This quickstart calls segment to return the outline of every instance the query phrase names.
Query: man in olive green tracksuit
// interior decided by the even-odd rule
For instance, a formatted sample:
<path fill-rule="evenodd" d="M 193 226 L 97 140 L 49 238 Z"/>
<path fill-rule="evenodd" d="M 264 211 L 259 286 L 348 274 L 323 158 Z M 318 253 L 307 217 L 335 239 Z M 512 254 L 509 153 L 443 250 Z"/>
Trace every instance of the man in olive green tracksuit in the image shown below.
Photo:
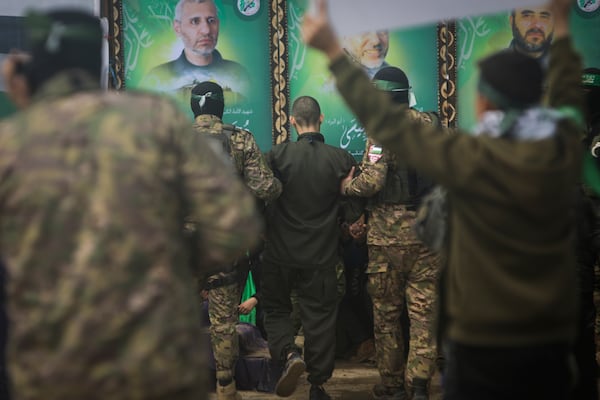
<path fill-rule="evenodd" d="M 298 141 L 276 145 L 267 155 L 268 163 L 283 185 L 282 195 L 268 206 L 267 215 L 266 245 L 263 255 L 262 286 L 265 323 L 271 355 L 274 360 L 288 361 L 286 367 L 276 389 L 278 395 L 286 398 L 294 392 L 298 378 L 306 367 L 311 385 L 310 400 L 325 400 L 329 398 L 322 386 L 332 376 L 335 354 L 335 331 L 338 301 L 336 267 L 341 261 L 339 249 L 341 196 L 339 189 L 342 180 L 356 163 L 351 155 L 344 150 L 327 144 L 323 135 L 319 131 L 323 117 L 318 103 L 313 97 L 303 96 L 295 100 L 292 108 L 291 121 L 298 133 Z M 292 288 L 296 291 L 301 321 L 304 333 L 304 362 L 300 357 L 300 350 L 294 343 L 295 331 L 290 316 L 292 309 L 290 294 Z M 343 217 L 350 223 L 359 218 L 362 209 L 351 215 L 346 207 Z"/>

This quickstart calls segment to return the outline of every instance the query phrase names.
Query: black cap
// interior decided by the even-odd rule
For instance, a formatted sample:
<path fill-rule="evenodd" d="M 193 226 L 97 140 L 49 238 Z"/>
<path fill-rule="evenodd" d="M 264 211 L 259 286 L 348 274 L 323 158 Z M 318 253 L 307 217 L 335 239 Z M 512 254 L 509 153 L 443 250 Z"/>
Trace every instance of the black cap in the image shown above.
<path fill-rule="evenodd" d="M 486 97 L 501 109 L 515 108 L 520 109 L 526 108 L 540 102 L 543 90 L 543 84 L 544 74 L 539 61 L 529 56 L 507 49 L 488 56 L 479 62 L 480 76 L 480 82 L 479 89 L 482 95 Z"/>

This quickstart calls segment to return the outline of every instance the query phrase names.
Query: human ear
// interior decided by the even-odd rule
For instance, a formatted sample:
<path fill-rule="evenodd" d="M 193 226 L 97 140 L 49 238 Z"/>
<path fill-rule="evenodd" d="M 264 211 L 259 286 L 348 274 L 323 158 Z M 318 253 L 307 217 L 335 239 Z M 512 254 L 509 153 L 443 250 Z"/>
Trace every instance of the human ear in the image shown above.
<path fill-rule="evenodd" d="M 24 65 L 29 61 L 29 57 L 24 54 L 19 54 L 15 53 L 8 56 L 2 66 L 2 74 L 6 87 L 8 96 L 15 105 L 19 108 L 24 108 L 29 104 L 30 98 L 30 84 L 24 72 Z"/>

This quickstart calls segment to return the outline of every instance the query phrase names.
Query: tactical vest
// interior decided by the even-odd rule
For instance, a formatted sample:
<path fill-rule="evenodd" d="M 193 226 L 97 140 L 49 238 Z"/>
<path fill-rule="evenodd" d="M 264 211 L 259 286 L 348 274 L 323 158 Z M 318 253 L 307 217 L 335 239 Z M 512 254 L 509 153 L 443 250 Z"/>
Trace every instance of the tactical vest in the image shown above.
<path fill-rule="evenodd" d="M 381 204 L 399 204 L 406 205 L 409 210 L 416 210 L 423 198 L 436 183 L 429 178 L 424 176 L 411 167 L 407 166 L 400 162 L 396 157 L 387 154 L 383 156 L 389 158 L 385 161 L 388 165 L 385 184 L 378 194 L 371 199 L 369 203 L 370 206 Z M 425 112 L 431 119 L 433 125 L 441 126 L 440 120 L 436 112 Z"/>

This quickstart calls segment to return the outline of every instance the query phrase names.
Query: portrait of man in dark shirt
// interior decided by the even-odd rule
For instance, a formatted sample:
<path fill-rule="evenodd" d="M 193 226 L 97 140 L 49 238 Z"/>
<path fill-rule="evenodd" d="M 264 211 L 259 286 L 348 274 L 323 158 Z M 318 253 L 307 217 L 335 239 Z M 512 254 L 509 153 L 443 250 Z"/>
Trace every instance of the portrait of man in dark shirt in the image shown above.
<path fill-rule="evenodd" d="M 215 81 L 223 88 L 226 104 L 234 104 L 244 100 L 248 96 L 249 88 L 249 75 L 246 69 L 237 62 L 223 58 L 221 54 L 216 48 L 218 40 L 220 25 L 220 21 L 214 0 L 180 0 L 175 7 L 175 16 L 173 22 L 173 28 L 184 47 L 179 57 L 163 64 L 154 67 L 144 79 L 143 87 L 175 95 L 188 96 L 193 85 L 205 81 Z"/>

